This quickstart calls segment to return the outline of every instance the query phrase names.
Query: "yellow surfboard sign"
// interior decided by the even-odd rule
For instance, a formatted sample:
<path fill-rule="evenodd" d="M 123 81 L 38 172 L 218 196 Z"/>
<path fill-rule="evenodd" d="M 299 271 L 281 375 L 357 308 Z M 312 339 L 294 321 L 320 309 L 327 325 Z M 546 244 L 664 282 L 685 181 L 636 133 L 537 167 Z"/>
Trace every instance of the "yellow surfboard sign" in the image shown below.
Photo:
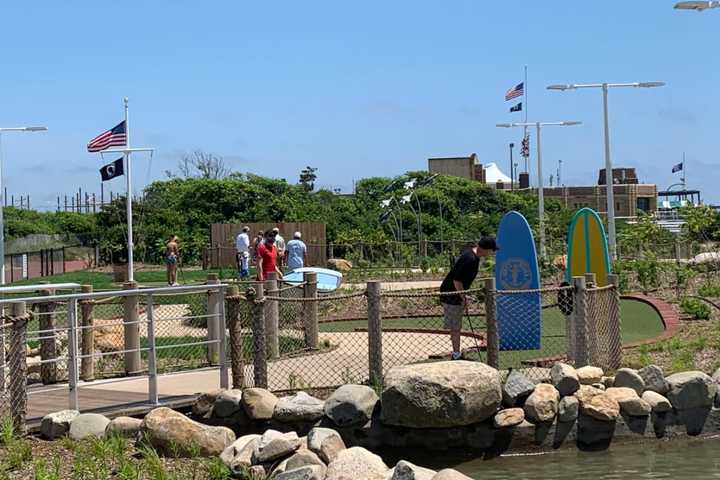
<path fill-rule="evenodd" d="M 608 282 L 608 276 L 611 272 L 611 265 L 605 232 L 603 224 L 597 213 L 589 208 L 584 208 L 576 212 L 570 225 L 568 236 L 568 255 L 566 275 L 567 281 L 571 281 L 572 277 L 583 276 L 587 273 L 595 273 L 597 286 L 606 286 Z"/>

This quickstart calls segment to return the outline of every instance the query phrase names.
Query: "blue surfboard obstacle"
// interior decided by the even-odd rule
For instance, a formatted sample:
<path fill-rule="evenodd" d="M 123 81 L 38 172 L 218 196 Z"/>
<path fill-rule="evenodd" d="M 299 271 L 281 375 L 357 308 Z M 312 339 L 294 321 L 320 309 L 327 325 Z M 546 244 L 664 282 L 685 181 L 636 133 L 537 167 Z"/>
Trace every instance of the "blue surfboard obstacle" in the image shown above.
<path fill-rule="evenodd" d="M 309 272 L 317 273 L 317 289 L 321 292 L 331 292 L 337 289 L 341 285 L 343 276 L 342 273 L 332 270 L 316 267 L 303 267 L 287 273 L 283 276 L 283 282 L 290 284 L 301 284 L 304 280 L 304 273 Z"/>
<path fill-rule="evenodd" d="M 540 288 L 540 280 L 535 243 L 529 224 L 523 215 L 515 211 L 511 211 L 504 216 L 500 223 L 497 239 L 498 248 L 495 267 L 496 287 L 498 291 L 525 290 L 535 290 Z M 500 350 L 536 350 L 541 348 L 541 296 L 539 292 L 497 295 L 496 310 Z"/>

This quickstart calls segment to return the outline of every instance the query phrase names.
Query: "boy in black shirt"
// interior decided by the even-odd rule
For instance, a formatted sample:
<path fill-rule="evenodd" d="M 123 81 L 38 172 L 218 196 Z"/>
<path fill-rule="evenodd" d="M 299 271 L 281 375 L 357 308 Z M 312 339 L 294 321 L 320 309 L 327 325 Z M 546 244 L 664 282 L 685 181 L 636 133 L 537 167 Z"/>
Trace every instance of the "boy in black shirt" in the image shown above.
<path fill-rule="evenodd" d="M 497 249 L 494 237 L 482 237 L 477 245 L 468 249 L 463 252 L 443 281 L 440 288 L 441 293 L 460 292 L 469 289 L 476 277 L 479 269 L 480 258 L 493 255 Z M 445 328 L 450 330 L 452 349 L 452 359 L 456 360 L 462 358 L 461 347 L 461 332 L 464 306 L 466 302 L 465 295 L 460 293 L 455 295 L 441 295 L 440 300 L 444 307 L 444 320 Z"/>

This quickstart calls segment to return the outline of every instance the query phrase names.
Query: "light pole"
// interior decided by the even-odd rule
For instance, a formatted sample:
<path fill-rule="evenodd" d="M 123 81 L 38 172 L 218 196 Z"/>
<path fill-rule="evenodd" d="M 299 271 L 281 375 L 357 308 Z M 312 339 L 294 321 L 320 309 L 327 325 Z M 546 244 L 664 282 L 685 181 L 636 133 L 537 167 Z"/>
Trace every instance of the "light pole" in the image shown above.
<path fill-rule="evenodd" d="M 510 169 L 511 177 L 510 190 L 512 191 L 514 190 L 514 186 L 513 182 L 514 180 L 513 159 L 513 153 L 514 143 L 510 142 L 512 143 L 509 143 L 510 155 Z"/>
<path fill-rule="evenodd" d="M 542 171 L 541 136 L 541 128 L 545 126 L 571 126 L 580 125 L 582 122 L 574 121 L 564 121 L 562 122 L 526 122 L 498 124 L 496 126 L 502 128 L 523 127 L 523 128 L 535 126 L 537 133 L 537 152 L 538 174 L 538 204 L 540 243 L 540 255 L 542 259 L 546 259 L 545 233 L 544 210 L 543 172 Z"/>
<path fill-rule="evenodd" d="M 680 10 L 694 10 L 700 12 L 709 9 L 720 8 L 720 1 L 713 0 L 711 1 L 682 1 L 675 4 L 674 8 Z"/>
<path fill-rule="evenodd" d="M 612 259 L 617 259 L 616 240 L 615 209 L 614 198 L 612 161 L 610 151 L 609 125 L 608 110 L 608 92 L 610 88 L 651 88 L 664 86 L 665 82 L 636 82 L 632 83 L 612 83 L 549 85 L 546 89 L 550 90 L 557 90 L 562 91 L 589 88 L 602 88 L 603 96 L 605 159 L 607 210 L 608 234 L 608 240 L 610 252 Z"/>
<path fill-rule="evenodd" d="M 1 138 L 3 132 L 29 132 L 46 131 L 48 127 L 40 126 L 35 126 L 31 127 L 0 127 L 0 285 L 5 285 L 5 259 L 4 236 L 4 221 L 3 210 L 6 200 L 4 197 L 4 190 L 2 186 L 2 149 Z"/>

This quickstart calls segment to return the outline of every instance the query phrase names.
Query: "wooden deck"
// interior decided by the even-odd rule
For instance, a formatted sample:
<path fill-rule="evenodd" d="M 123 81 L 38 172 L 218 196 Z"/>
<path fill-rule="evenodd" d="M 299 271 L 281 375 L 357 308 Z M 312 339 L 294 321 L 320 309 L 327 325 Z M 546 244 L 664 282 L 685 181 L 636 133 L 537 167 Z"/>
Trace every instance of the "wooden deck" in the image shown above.
<path fill-rule="evenodd" d="M 81 413 L 100 413 L 110 418 L 121 416 L 142 416 L 158 406 L 148 403 L 147 394 L 129 391 L 92 388 L 94 389 L 80 388 L 78 392 L 79 405 Z M 70 408 L 69 403 L 68 391 L 65 387 L 54 391 L 40 391 L 36 394 L 29 390 L 27 419 L 28 429 L 33 432 L 39 428 L 42 417 L 50 413 Z M 176 409 L 182 409 L 191 406 L 197 395 L 159 395 L 160 405 Z"/>

